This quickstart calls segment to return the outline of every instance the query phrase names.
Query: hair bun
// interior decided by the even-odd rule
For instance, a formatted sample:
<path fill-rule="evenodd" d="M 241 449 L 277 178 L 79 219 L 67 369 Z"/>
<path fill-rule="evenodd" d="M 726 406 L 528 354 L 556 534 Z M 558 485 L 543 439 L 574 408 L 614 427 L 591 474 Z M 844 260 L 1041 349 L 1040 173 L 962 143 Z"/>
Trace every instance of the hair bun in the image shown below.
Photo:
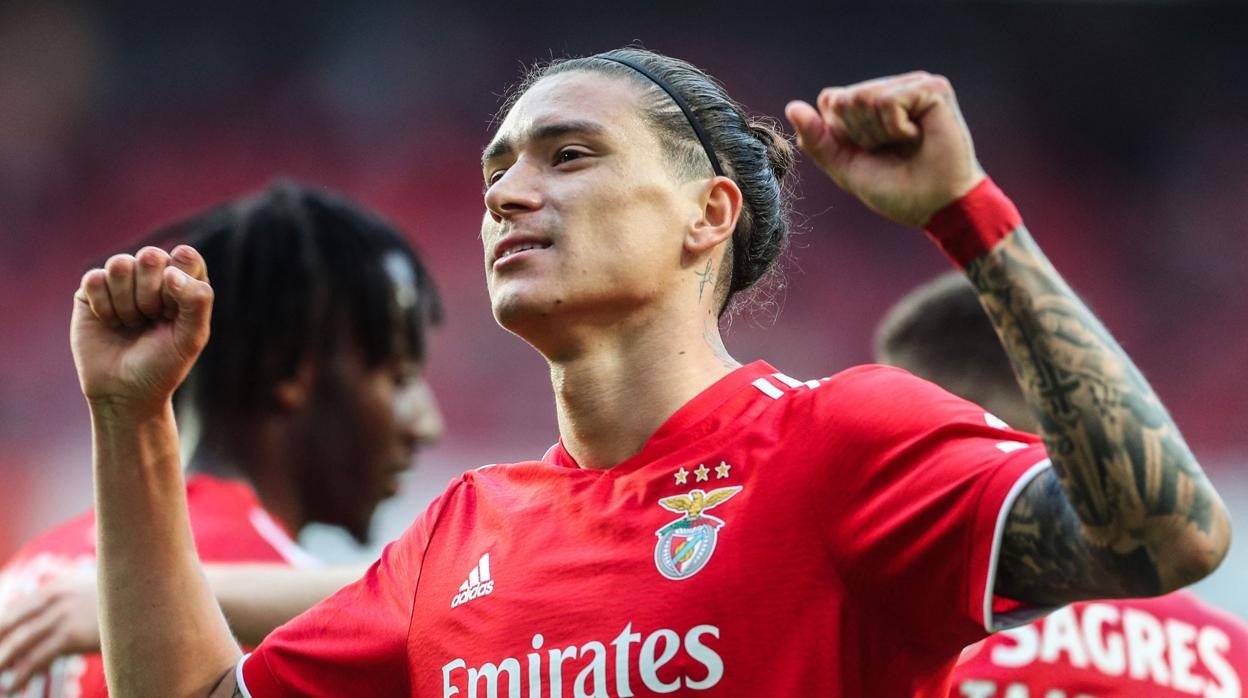
<path fill-rule="evenodd" d="M 748 126 L 754 137 L 763 143 L 766 149 L 768 162 L 775 175 L 777 181 L 782 182 L 795 163 L 795 149 L 790 139 L 779 128 L 777 121 L 768 117 L 755 117 L 748 120 Z"/>

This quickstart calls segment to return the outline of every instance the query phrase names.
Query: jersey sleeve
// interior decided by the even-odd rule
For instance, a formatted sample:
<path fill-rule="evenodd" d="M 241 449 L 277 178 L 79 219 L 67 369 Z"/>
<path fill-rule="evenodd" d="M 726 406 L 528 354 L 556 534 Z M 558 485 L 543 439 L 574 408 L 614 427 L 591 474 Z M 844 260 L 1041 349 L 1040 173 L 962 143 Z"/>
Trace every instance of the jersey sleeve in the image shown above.
<path fill-rule="evenodd" d="M 241 660 L 235 673 L 244 695 L 253 698 L 365 695 L 407 695 L 409 683 L 406 648 L 414 598 L 420 575 L 423 555 L 444 504 L 457 486 L 458 480 L 442 496 L 435 500 L 398 540 L 388 545 L 363 577 L 273 632 L 257 649 Z"/>
<path fill-rule="evenodd" d="M 927 645 L 965 645 L 994 630 L 1037 616 L 1038 611 L 993 595 L 998 547 L 1010 507 L 1026 485 L 1050 464 L 1038 437 L 1011 429 L 987 411 L 905 371 L 879 366 L 864 366 L 837 375 L 824 387 L 828 390 L 815 409 L 825 411 L 819 420 L 831 428 L 820 429 L 837 472 L 825 484 L 824 496 L 830 505 L 826 534 L 839 570 L 881 621 L 906 625 L 908 639 Z"/>

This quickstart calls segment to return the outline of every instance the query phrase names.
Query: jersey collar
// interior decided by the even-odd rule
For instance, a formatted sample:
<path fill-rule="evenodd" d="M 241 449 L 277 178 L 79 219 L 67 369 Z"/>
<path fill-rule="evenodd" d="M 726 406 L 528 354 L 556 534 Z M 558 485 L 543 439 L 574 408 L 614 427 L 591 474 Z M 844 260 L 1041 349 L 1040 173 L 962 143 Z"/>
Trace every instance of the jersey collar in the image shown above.
<path fill-rule="evenodd" d="M 741 366 L 708 387 L 684 404 L 652 434 L 637 454 L 614 466 L 598 472 L 619 474 L 633 470 L 687 443 L 696 436 L 716 430 L 722 421 L 731 418 L 732 414 L 717 414 L 720 407 L 749 387 L 758 378 L 775 373 L 776 369 L 764 361 L 758 360 L 749 364 Z M 542 461 L 552 465 L 583 470 L 566 450 L 561 439 L 543 455 Z"/>

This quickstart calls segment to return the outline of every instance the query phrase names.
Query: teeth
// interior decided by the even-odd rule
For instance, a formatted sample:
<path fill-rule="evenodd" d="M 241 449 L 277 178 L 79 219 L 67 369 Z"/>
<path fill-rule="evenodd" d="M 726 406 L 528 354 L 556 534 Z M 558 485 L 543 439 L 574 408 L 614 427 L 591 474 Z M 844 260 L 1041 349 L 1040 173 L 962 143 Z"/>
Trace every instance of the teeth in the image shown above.
<path fill-rule="evenodd" d="M 525 243 L 512 248 L 505 249 L 500 258 L 500 259 L 511 255 L 520 252 L 532 249 L 541 249 L 545 247 L 545 245 L 534 243 Z"/>

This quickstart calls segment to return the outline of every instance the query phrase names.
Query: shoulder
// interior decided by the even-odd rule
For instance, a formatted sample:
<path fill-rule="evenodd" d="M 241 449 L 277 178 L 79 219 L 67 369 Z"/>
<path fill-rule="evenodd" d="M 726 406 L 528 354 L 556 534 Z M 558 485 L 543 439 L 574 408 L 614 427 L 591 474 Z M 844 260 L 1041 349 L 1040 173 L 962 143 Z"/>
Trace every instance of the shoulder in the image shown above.
<path fill-rule="evenodd" d="M 1248 623 L 1230 612 L 1206 602 L 1195 593 L 1185 589 L 1154 598 L 1125 601 L 1140 609 L 1150 611 L 1160 618 L 1172 618 L 1184 621 L 1197 626 L 1217 626 L 1239 643 L 1248 642 Z"/>
<path fill-rule="evenodd" d="M 95 564 L 96 553 L 94 519 L 94 512 L 88 512 L 52 528 L 28 542 L 0 568 L 0 607 L 43 586 L 50 580 L 70 571 Z"/>
<path fill-rule="evenodd" d="M 810 402 L 845 408 L 856 414 L 886 412 L 906 412 L 907 401 L 940 402 L 955 404 L 966 402 L 942 388 L 899 368 L 875 364 L 861 364 L 817 380 L 796 380 L 782 373 L 776 373 L 763 379 L 768 385 L 755 385 L 774 398 L 793 396 L 795 403 Z"/>
<path fill-rule="evenodd" d="M 827 379 L 825 394 L 828 398 L 865 407 L 869 407 L 891 411 L 900 411 L 906 405 L 900 400 L 916 400 L 945 402 L 953 404 L 966 402 L 937 385 L 899 368 L 875 364 L 863 364 L 842 371 Z"/>
<path fill-rule="evenodd" d="M 89 510 L 43 532 L 23 545 L 5 565 L 5 569 L 21 564 L 37 556 L 50 554 L 62 556 L 81 557 L 86 556 L 95 557 L 95 517 L 94 510 Z"/>
<path fill-rule="evenodd" d="M 300 568 L 318 567 L 322 564 L 298 545 L 295 535 L 265 509 L 251 486 L 241 481 L 222 479 L 202 474 L 194 474 L 187 479 L 188 513 L 192 532 L 200 559 L 207 563 L 238 562 L 281 563 Z"/>
<path fill-rule="evenodd" d="M 807 390 L 794 389 L 787 412 L 791 415 L 796 411 L 804 418 L 824 426 L 839 438 L 892 439 L 953 425 L 962 425 L 974 427 L 1005 427 L 1004 423 L 990 417 L 984 409 L 902 369 L 874 364 L 864 364 L 850 368 L 818 381 L 809 381 L 818 388 Z"/>
<path fill-rule="evenodd" d="M 446 492 L 461 494 L 484 488 L 505 488 L 522 486 L 531 483 L 539 484 L 544 481 L 558 477 L 568 471 L 569 467 L 539 460 L 530 460 L 507 463 L 496 463 L 483 465 L 468 471 L 451 481 Z"/>

